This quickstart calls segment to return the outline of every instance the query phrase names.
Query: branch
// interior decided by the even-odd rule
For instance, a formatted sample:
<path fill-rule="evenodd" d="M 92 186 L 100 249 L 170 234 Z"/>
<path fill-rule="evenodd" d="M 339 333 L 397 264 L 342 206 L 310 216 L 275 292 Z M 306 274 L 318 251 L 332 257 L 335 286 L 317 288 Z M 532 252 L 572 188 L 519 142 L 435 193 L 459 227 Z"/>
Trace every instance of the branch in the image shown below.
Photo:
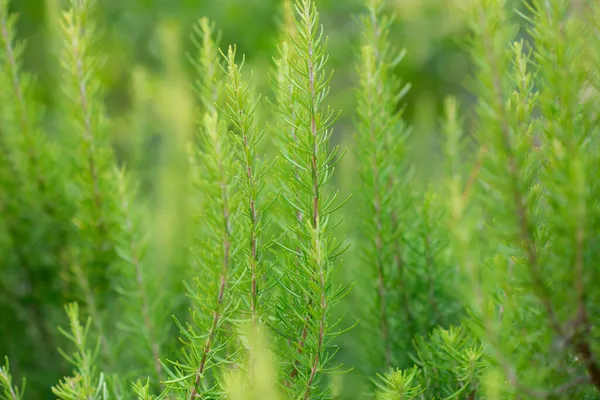
<path fill-rule="evenodd" d="M 513 153 L 513 148 L 510 136 L 509 117 L 504 106 L 504 95 L 501 80 L 501 75 L 497 68 L 498 62 L 492 49 L 493 47 L 492 40 L 488 35 L 484 35 L 485 50 L 491 70 L 493 79 L 493 87 L 495 94 L 495 105 L 496 110 L 499 114 L 503 143 L 507 159 L 507 169 L 511 179 L 513 202 L 517 212 L 517 217 L 522 245 L 527 257 L 531 275 L 538 290 L 537 296 L 545 308 L 553 328 L 557 333 L 562 334 L 563 330 L 559 323 L 551 303 L 549 292 L 543 280 L 537 251 L 525 203 L 523 196 L 518 187 L 519 177 L 519 169 Z M 483 10 L 480 10 L 481 18 L 484 19 Z M 480 25 L 485 26 L 485 22 L 482 20 Z"/>
<path fill-rule="evenodd" d="M 231 233 L 229 228 L 230 224 L 229 218 L 230 212 L 229 210 L 227 188 L 223 160 L 219 157 L 218 162 L 220 177 L 219 185 L 221 190 L 222 210 L 222 219 L 225 234 L 222 241 L 223 251 L 222 269 L 221 273 L 219 289 L 217 299 L 217 305 L 216 309 L 213 313 L 213 318 L 202 354 L 201 361 L 196 371 L 194 381 L 194 385 L 190 393 L 189 399 L 192 400 L 197 396 L 197 389 L 206 367 L 208 356 L 212 348 L 215 337 L 218 329 L 218 325 L 221 317 L 221 312 L 227 279 L 230 267 Z M 217 146 L 217 151 L 220 155 L 220 146 L 218 141 Z"/>

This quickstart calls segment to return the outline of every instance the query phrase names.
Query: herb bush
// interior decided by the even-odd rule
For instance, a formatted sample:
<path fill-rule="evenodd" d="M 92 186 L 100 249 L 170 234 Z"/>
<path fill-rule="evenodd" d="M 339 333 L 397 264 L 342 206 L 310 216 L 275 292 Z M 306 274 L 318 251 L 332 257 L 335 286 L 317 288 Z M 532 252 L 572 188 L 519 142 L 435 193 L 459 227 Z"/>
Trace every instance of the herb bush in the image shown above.
<path fill-rule="evenodd" d="M 514 7 L 503 0 L 473 0 L 461 4 L 470 31 L 464 46 L 475 67 L 466 85 L 476 100 L 472 111 L 448 97 L 442 126 L 445 173 L 440 181 L 424 188 L 418 183 L 410 155 L 411 126 L 403 116 L 409 84 L 395 75 L 405 53 L 395 48 L 390 28 L 394 22 L 383 0 L 365 0 L 363 13 L 357 17 L 362 42 L 355 50 L 355 137 L 350 149 L 354 167 L 344 163 L 345 150 L 330 143 L 340 112 L 329 107 L 331 73 L 326 38 L 314 0 L 284 1 L 278 52 L 269 72 L 250 74 L 235 46 L 221 47 L 219 30 L 207 18 L 200 18 L 191 37 L 198 51 L 188 57 L 197 75 L 192 96 L 177 64 L 167 64 L 167 79 L 160 85 L 134 70 L 138 99 L 127 125 L 133 135 L 151 121 L 173 133 L 159 151 L 160 169 L 150 187 L 140 176 L 139 148 L 123 159 L 110 139 L 116 124 L 106 113 L 100 69 L 107 49 L 102 47 L 102 30 L 95 27 L 93 0 L 71 0 L 62 12 L 49 6 L 58 81 L 55 97 L 60 111 L 49 119 L 35 95 L 37 80 L 23 69 L 23 44 L 15 40 L 16 16 L 9 12 L 9 0 L 0 0 L 0 119 L 0 267 L 0 348 L 7 356 L 0 373 L 3 399 L 218 399 L 459 399 L 600 398 L 599 290 L 600 206 L 598 122 L 600 71 L 600 8 L 594 1 L 532 0 Z M 350 201 L 334 189 L 336 170 L 355 169 Z M 165 30 L 162 37 L 166 59 L 179 51 Z M 255 80 L 269 80 L 269 93 L 259 96 Z M 158 110 L 144 105 L 151 95 L 160 98 Z"/>

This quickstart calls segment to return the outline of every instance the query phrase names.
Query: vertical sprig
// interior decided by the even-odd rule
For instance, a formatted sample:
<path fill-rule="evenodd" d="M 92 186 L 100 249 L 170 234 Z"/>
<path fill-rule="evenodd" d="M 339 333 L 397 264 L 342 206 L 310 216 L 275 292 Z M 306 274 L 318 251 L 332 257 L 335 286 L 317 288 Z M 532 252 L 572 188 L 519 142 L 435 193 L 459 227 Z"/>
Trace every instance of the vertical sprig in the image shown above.
<path fill-rule="evenodd" d="M 297 27 L 295 21 L 295 11 L 293 1 L 285 0 L 282 9 L 281 38 L 278 45 L 278 56 L 274 60 L 274 70 L 272 74 L 272 84 L 274 88 L 274 109 L 277 113 L 291 116 L 292 120 L 296 120 L 297 104 L 292 100 L 297 89 L 289 78 L 293 71 L 292 66 L 298 59 L 293 47 L 293 41 L 297 36 Z M 281 186 L 287 186 L 290 179 L 299 179 L 298 168 L 287 161 L 285 156 L 288 142 L 297 140 L 296 127 L 280 119 L 271 125 L 276 143 L 284 154 L 279 160 L 276 170 L 278 174 L 276 184 L 277 189 Z M 286 226 L 285 219 L 288 215 L 276 215 L 283 221 L 278 221 L 280 225 Z M 302 213 L 297 210 L 295 218 L 300 221 L 304 218 Z"/>
<path fill-rule="evenodd" d="M 595 195 L 589 192 L 595 181 L 590 173 L 598 164 L 598 153 L 591 144 L 598 135 L 597 118 L 597 104 L 594 97 L 586 94 L 595 83 L 590 67 L 594 62 L 594 52 L 587 50 L 595 44 L 595 22 L 588 19 L 587 12 L 594 14 L 593 6 L 561 0 L 549 1 L 535 1 L 530 9 L 533 18 L 527 19 L 532 25 L 529 31 L 536 43 L 535 52 L 533 57 L 539 68 L 539 108 L 542 114 L 541 138 L 543 142 L 542 152 L 544 159 L 541 178 L 544 183 L 544 199 L 548 206 L 545 216 L 549 229 L 555 234 L 548 240 L 554 254 L 543 261 L 553 272 L 553 278 L 571 288 L 561 294 L 567 301 L 562 300 L 555 306 L 557 317 L 567 321 L 554 324 L 555 334 L 563 338 L 579 356 L 593 385 L 600 391 L 600 363 L 592 348 L 591 329 L 598 319 L 591 316 L 590 310 L 598 306 L 598 298 L 588 296 L 593 278 L 598 276 L 595 267 L 598 257 L 588 251 L 596 245 L 593 223 L 599 212 Z"/>
<path fill-rule="evenodd" d="M 271 105 L 276 115 L 289 115 L 292 121 L 296 119 L 298 104 L 293 101 L 294 95 L 297 90 L 289 78 L 293 72 L 292 65 L 296 63 L 298 58 L 293 48 L 293 41 L 297 36 L 294 3 L 290 0 L 285 0 L 282 7 L 281 36 L 278 46 L 278 55 L 274 60 L 274 67 L 271 73 L 271 82 L 274 93 L 274 99 Z M 277 159 L 273 169 L 272 192 L 281 193 L 283 188 L 287 187 L 290 181 L 299 179 L 298 168 L 287 160 L 288 145 L 289 141 L 298 141 L 297 129 L 295 125 L 287 123 L 282 117 L 271 122 L 269 131 L 277 150 L 283 154 Z M 296 210 L 295 215 L 290 215 L 285 210 L 285 202 L 276 202 L 271 215 L 277 225 L 277 229 L 285 231 L 290 221 L 302 221 L 304 217 L 301 211 Z M 288 240 L 287 244 L 291 248 L 298 248 L 289 237 L 281 237 L 280 240 Z M 275 266 L 274 270 L 277 275 L 284 274 Z"/>
<path fill-rule="evenodd" d="M 219 52 L 220 33 L 215 30 L 215 24 L 206 18 L 201 18 L 199 22 L 194 28 L 194 33 L 192 36 L 192 40 L 199 53 L 197 59 L 191 58 L 192 63 L 198 71 L 203 71 L 202 80 L 197 82 L 197 92 L 199 101 L 204 109 L 203 113 L 216 114 L 218 101 L 220 98 L 220 91 L 217 84 L 221 79 L 223 71 L 221 64 L 218 62 Z"/>
<path fill-rule="evenodd" d="M 522 323 L 530 324 L 537 318 L 534 314 L 528 315 L 511 309 L 514 299 L 507 296 L 514 284 L 524 284 L 523 277 L 528 276 L 526 285 L 538 296 L 535 307 L 542 306 L 550 324 L 555 325 L 555 317 L 546 281 L 541 270 L 539 237 L 536 227 L 536 192 L 533 188 L 536 178 L 535 157 L 532 132 L 535 120 L 532 114 L 534 104 L 531 100 L 531 77 L 526 74 L 527 58 L 514 69 L 514 54 L 509 47 L 516 37 L 517 27 L 507 14 L 505 1 L 485 0 L 473 3 L 470 16 L 474 33 L 471 50 L 477 69 L 474 88 L 480 100 L 477 109 L 477 121 L 475 137 L 487 151 L 481 162 L 476 191 L 470 210 L 461 216 L 462 220 L 457 231 L 457 247 L 473 287 L 471 304 L 481 328 L 478 332 L 484 337 L 502 372 L 518 387 L 516 374 L 527 372 L 531 354 L 541 350 L 541 342 L 522 344 L 518 353 L 513 352 L 510 343 L 511 331 Z M 476 223 L 476 214 L 485 220 L 495 221 L 493 230 Z M 506 246 L 503 251 L 493 255 L 488 250 L 500 243 Z M 464 213 L 469 198 L 454 199 L 455 207 L 462 203 Z M 519 308 L 533 299 L 521 295 Z M 543 374 L 537 373 L 536 381 L 544 379 Z M 520 46 L 516 57 L 523 57 Z M 514 356 L 507 358 L 511 351 Z M 519 267 L 511 267 L 514 262 Z"/>
<path fill-rule="evenodd" d="M 76 181 L 82 201 L 89 209 L 80 209 L 81 226 L 95 233 L 96 249 L 102 251 L 106 245 L 105 238 L 108 223 L 106 213 L 105 184 L 104 179 L 107 169 L 111 166 L 112 154 L 108 145 L 108 137 L 103 114 L 102 93 L 98 76 L 101 64 L 100 59 L 94 52 L 96 30 L 90 16 L 94 4 L 94 0 L 71 0 L 69 9 L 63 13 L 61 22 L 63 45 L 61 60 L 64 76 L 64 91 L 66 96 L 68 111 L 71 117 L 72 129 L 71 136 L 77 147 L 74 169 L 78 171 Z"/>
<path fill-rule="evenodd" d="M 369 281 L 376 282 L 375 297 L 377 322 L 381 346 L 381 362 L 375 362 L 382 367 L 389 368 L 393 361 L 394 347 L 390 333 L 391 317 L 397 310 L 390 309 L 390 304 L 395 302 L 390 296 L 392 277 L 396 273 L 393 269 L 395 256 L 403 257 L 393 251 L 396 241 L 398 226 L 398 198 L 406 196 L 405 192 L 397 193 L 401 188 L 396 182 L 406 180 L 407 171 L 402 169 L 405 151 L 407 131 L 402 120 L 402 114 L 398 110 L 399 103 L 409 86 L 402 86 L 393 73 L 394 68 L 404 56 L 404 52 L 396 52 L 389 43 L 389 33 L 392 20 L 383 15 L 385 2 L 380 0 L 370 0 L 365 2 L 366 13 L 361 18 L 362 43 L 357 72 L 359 76 L 359 86 L 357 90 L 357 158 L 360 164 L 361 188 L 361 210 L 366 216 L 360 225 L 361 239 L 360 259 L 373 271 Z M 374 310 L 368 310 L 366 317 L 372 315 Z M 397 260 L 401 265 L 404 260 Z"/>
<path fill-rule="evenodd" d="M 234 318 L 241 302 L 235 297 L 241 278 L 240 253 L 245 250 L 243 237 L 244 233 L 241 229 L 241 200 L 235 186 L 239 183 L 235 155 L 225 121 L 221 120 L 216 102 L 222 69 L 218 59 L 217 46 L 214 40 L 214 29 L 207 19 L 202 19 L 196 30 L 195 42 L 203 45 L 199 50 L 199 61 L 195 62 L 199 76 L 205 79 L 199 83 L 198 92 L 199 99 L 204 108 L 201 115 L 197 145 L 192 145 L 190 159 L 195 186 L 200 194 L 192 197 L 201 203 L 194 208 L 197 212 L 194 254 L 194 285 L 186 285 L 193 309 L 187 328 L 178 322 L 186 346 L 184 350 L 185 362 L 173 362 L 175 368 L 168 371 L 172 378 L 165 383 L 173 390 L 182 391 L 187 399 L 216 395 L 220 390 L 215 369 L 237 357 L 237 349 L 228 347 L 233 337 L 231 331 L 238 324 Z"/>
<path fill-rule="evenodd" d="M 122 313 L 119 326 L 127 333 L 130 340 L 134 340 L 143 345 L 137 346 L 130 345 L 126 349 L 139 357 L 143 372 L 152 371 L 156 381 L 162 380 L 163 375 L 162 366 L 160 360 L 162 343 L 164 339 L 164 323 L 166 322 L 165 313 L 155 304 L 159 303 L 168 303 L 161 294 L 161 288 L 160 277 L 152 273 L 147 262 L 146 253 L 148 242 L 148 238 L 140 211 L 145 208 L 136 205 L 138 191 L 125 170 L 117 169 L 114 174 L 118 200 L 121 234 L 116 239 L 116 250 L 121 260 L 121 276 L 118 291 L 121 296 Z"/>
<path fill-rule="evenodd" d="M 448 199 L 447 203 L 449 218 L 448 229 L 453 232 L 451 236 L 451 256 L 462 268 L 462 273 L 468 283 L 459 289 L 459 293 L 463 293 L 463 300 L 469 304 L 477 314 L 481 313 L 483 308 L 483 294 L 482 283 L 479 277 L 476 264 L 478 255 L 472 245 L 475 238 L 474 221 L 478 220 L 477 210 L 473 210 L 463 193 L 467 181 L 463 176 L 464 169 L 462 156 L 466 147 L 465 133 L 462 127 L 462 121 L 459 115 L 459 109 L 458 100 L 454 97 L 447 97 L 444 103 L 444 118 L 442 130 L 445 141 L 444 151 L 446 170 L 446 191 Z"/>
<path fill-rule="evenodd" d="M 431 186 L 419 200 L 420 204 L 417 208 L 419 215 L 419 220 L 416 225 L 416 236 L 414 241 L 413 248 L 419 261 L 417 274 L 424 283 L 422 293 L 428 312 L 428 317 L 425 321 L 424 330 L 429 331 L 437 326 L 446 326 L 454 307 L 452 297 L 446 294 L 453 291 L 444 289 L 448 286 L 453 286 L 453 272 L 450 266 L 445 262 L 443 253 L 447 245 L 445 231 L 440 229 L 446 219 L 446 215 L 436 192 Z"/>
<path fill-rule="evenodd" d="M 266 272 L 264 254 L 267 247 L 263 232 L 265 227 L 264 216 L 266 203 L 262 193 L 266 185 L 265 176 L 268 171 L 267 167 L 259 156 L 261 140 L 265 132 L 265 128 L 258 127 L 255 121 L 255 112 L 259 102 L 253 102 L 250 97 L 250 84 L 243 79 L 242 75 L 243 61 L 238 65 L 235 60 L 235 49 L 230 46 L 227 55 L 224 55 L 226 64 L 225 69 L 226 79 L 223 89 L 225 96 L 225 106 L 222 111 L 232 127 L 232 136 L 238 169 L 237 175 L 242 178 L 241 192 L 244 199 L 247 222 L 248 236 L 246 247 L 247 266 L 250 276 L 250 315 L 254 324 L 260 316 L 262 296 L 263 292 L 260 286 L 264 280 Z"/>
<path fill-rule="evenodd" d="M 274 60 L 275 68 L 272 77 L 272 82 L 275 90 L 275 105 L 279 112 L 286 113 L 294 113 L 294 104 L 292 101 L 294 90 L 294 85 L 290 82 L 288 78 L 291 72 L 291 66 L 297 58 L 293 49 L 292 41 L 297 37 L 297 29 L 294 16 L 295 11 L 292 0 L 284 0 L 282 9 L 281 24 L 281 37 L 278 46 L 278 55 Z M 285 145 L 289 139 L 289 134 L 295 140 L 296 136 L 294 127 L 285 125 L 277 128 L 276 133 L 281 145 Z"/>
<path fill-rule="evenodd" d="M 114 222 L 113 182 L 112 177 L 114 158 L 109 142 L 104 113 L 102 90 L 99 77 L 101 61 L 95 50 L 98 35 L 91 17 L 94 0 L 70 0 L 68 9 L 61 14 L 62 52 L 60 58 L 63 71 L 62 81 L 63 85 L 66 135 L 65 146 L 70 151 L 65 155 L 70 161 L 70 182 L 77 207 L 73 220 L 75 230 L 68 260 L 79 291 L 94 322 L 97 332 L 101 338 L 103 356 L 108 362 L 113 363 L 114 355 L 108 343 L 104 316 L 100 316 L 100 309 L 109 299 L 111 269 L 115 259 L 113 239 L 111 235 Z"/>
<path fill-rule="evenodd" d="M 290 294 L 280 303 L 279 318 L 283 330 L 293 342 L 293 346 L 283 346 L 284 358 L 291 361 L 287 376 L 284 380 L 292 396 L 305 399 L 326 397 L 328 390 L 321 382 L 324 372 L 333 370 L 328 366 L 336 350 L 331 348 L 332 341 L 340 333 L 335 331 L 337 323 L 330 323 L 331 310 L 344 294 L 344 289 L 335 287 L 333 280 L 339 266 L 336 259 L 340 252 L 340 245 L 331 238 L 334 225 L 330 220 L 332 212 L 339 207 L 335 193 L 328 192 L 327 185 L 336 162 L 337 151 L 328 149 L 332 125 L 336 117 L 335 113 L 325 107 L 324 103 L 329 90 L 330 75 L 324 70 L 327 60 L 326 47 L 315 4 L 311 0 L 296 1 L 296 16 L 297 36 L 292 41 L 297 62 L 290 64 L 291 69 L 287 79 L 294 89 L 291 101 L 294 106 L 280 114 L 285 122 L 295 129 L 296 139 L 288 137 L 283 156 L 297 171 L 297 179 L 290 180 L 283 195 L 292 216 L 302 215 L 303 219 L 290 219 L 287 228 L 297 248 L 282 246 L 287 253 L 287 276 L 280 281 L 285 287 L 284 292 Z"/>

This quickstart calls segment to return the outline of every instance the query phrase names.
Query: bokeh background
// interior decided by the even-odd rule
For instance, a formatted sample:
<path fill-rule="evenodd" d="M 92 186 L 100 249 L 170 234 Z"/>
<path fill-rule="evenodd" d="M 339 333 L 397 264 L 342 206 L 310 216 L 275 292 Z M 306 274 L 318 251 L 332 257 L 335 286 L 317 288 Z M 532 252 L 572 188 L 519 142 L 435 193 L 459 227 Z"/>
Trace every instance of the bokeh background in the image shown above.
<path fill-rule="evenodd" d="M 187 82 L 193 82 L 193 70 L 186 56 L 194 51 L 190 36 L 194 25 L 201 16 L 210 17 L 222 33 L 222 46 L 236 44 L 239 53 L 243 53 L 255 75 L 254 80 L 261 92 L 268 93 L 268 70 L 271 66 L 280 34 L 282 0 L 99 0 L 95 17 L 103 33 L 102 49 L 107 61 L 101 75 L 106 89 L 106 103 L 108 114 L 115 120 L 126 119 L 134 107 L 141 80 L 154 81 L 165 79 L 169 71 L 178 70 Z M 462 19 L 460 6 L 465 0 L 391 0 L 390 12 L 395 14 L 396 22 L 392 39 L 397 47 L 406 49 L 407 55 L 397 69 L 398 75 L 412 86 L 406 101 L 406 118 L 413 123 L 416 160 L 424 177 L 435 173 L 435 125 L 444 97 L 449 94 L 465 97 L 464 84 L 469 68 L 469 59 L 460 48 L 467 31 Z M 335 141 L 351 141 L 352 129 L 353 92 L 355 83 L 355 62 L 358 34 L 355 15 L 362 10 L 360 0 L 322 0 L 317 2 L 326 34 L 329 38 L 330 68 L 335 70 L 330 101 L 332 107 L 345 111 L 335 133 Z M 57 61 L 48 32 L 51 28 L 52 15 L 58 12 L 60 0 L 15 0 L 11 5 L 19 15 L 19 37 L 28 43 L 25 53 L 25 67 L 36 74 L 40 81 L 38 96 L 52 111 Z M 116 145 L 124 150 L 133 139 L 125 124 L 114 131 Z M 160 132 L 153 132 L 145 137 L 150 147 L 159 140 Z"/>
<path fill-rule="evenodd" d="M 246 71 L 253 70 L 253 81 L 257 90 L 269 99 L 269 75 L 281 33 L 282 0 L 98 0 L 95 18 L 103 36 L 99 43 L 99 51 L 106 59 L 100 76 L 105 89 L 105 106 L 111 121 L 111 136 L 120 161 L 129 165 L 140 177 L 144 193 L 160 212 L 153 214 L 158 240 L 155 244 L 156 264 L 176 272 L 185 269 L 185 261 L 178 258 L 177 245 L 184 227 L 181 200 L 177 195 L 183 179 L 182 164 L 185 138 L 193 128 L 190 124 L 192 85 L 196 78 L 188 57 L 195 52 L 190 36 L 195 23 L 203 16 L 210 18 L 221 32 L 222 47 L 235 43 L 238 52 L 246 55 Z M 462 46 L 468 32 L 461 10 L 462 0 L 389 0 L 390 12 L 397 17 L 391 38 L 398 49 L 406 49 L 406 56 L 396 72 L 402 81 L 410 83 L 411 88 L 405 100 L 404 117 L 413 127 L 410 156 L 415 165 L 418 184 L 426 185 L 439 179 L 441 171 L 441 153 L 439 125 L 443 100 L 448 95 L 456 95 L 462 100 L 463 112 L 468 113 L 470 98 L 466 89 L 471 64 Z M 360 0 L 316 0 L 328 42 L 329 68 L 335 70 L 329 102 L 334 109 L 342 110 L 342 115 L 334 129 L 333 142 L 349 149 L 335 176 L 335 184 L 345 195 L 359 190 L 353 153 L 355 69 L 359 32 L 355 16 L 362 11 Z M 11 7 L 18 15 L 18 38 L 26 41 L 23 67 L 37 77 L 36 97 L 45 106 L 44 122 L 48 132 L 61 133 L 52 128 L 60 109 L 58 92 L 59 60 L 55 35 L 57 17 L 62 5 L 59 0 L 12 0 Z M 30 382 L 29 398 L 51 398 L 48 388 L 68 370 L 54 346 L 56 336 L 41 344 L 34 334 L 17 338 L 0 338 L 0 354 L 18 354 L 12 362 L 17 377 L 27 375 Z M 362 344 L 348 340 L 340 353 L 341 360 L 353 369 L 353 347 Z M 343 229 L 349 233 L 356 225 L 352 218 L 355 205 L 352 199 L 342 213 L 346 216 Z M 341 278 L 351 280 L 356 257 L 348 256 L 345 260 Z M 351 373 L 341 386 L 348 398 L 352 398 L 354 380 Z M 48 320 L 60 322 L 61 317 L 51 316 Z M 45 299 L 59 303 L 61 299 Z M 10 316 L 1 321 L 12 321 Z"/>

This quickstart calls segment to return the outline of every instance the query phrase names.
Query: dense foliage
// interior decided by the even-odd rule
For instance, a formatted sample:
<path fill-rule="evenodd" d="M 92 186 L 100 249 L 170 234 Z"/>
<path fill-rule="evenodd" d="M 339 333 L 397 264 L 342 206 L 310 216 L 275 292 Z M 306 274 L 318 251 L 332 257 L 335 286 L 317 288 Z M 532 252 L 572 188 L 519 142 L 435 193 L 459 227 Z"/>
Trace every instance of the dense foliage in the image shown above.
<path fill-rule="evenodd" d="M 439 125 L 443 172 L 425 185 L 416 158 L 438 156 L 415 152 L 415 127 L 406 117 L 411 84 L 397 74 L 407 54 L 394 32 L 395 20 L 386 0 L 364 0 L 355 24 L 361 39 L 348 53 L 353 54 L 352 111 L 341 112 L 332 107 L 335 90 L 330 58 L 331 48 L 315 0 L 285 1 L 280 9 L 277 51 L 269 65 L 249 64 L 234 43 L 225 47 L 217 25 L 204 16 L 194 25 L 188 62 L 196 74 L 193 84 L 187 80 L 173 26 L 159 28 L 164 71 L 160 81 L 143 69 L 132 69 L 133 103 L 125 117 L 109 113 L 104 62 L 111 49 L 93 0 L 70 0 L 64 9 L 48 1 L 48 40 L 57 85 L 48 104 L 39 97 L 41 82 L 24 67 L 25 44 L 17 38 L 17 19 L 9 0 L 0 0 L 0 353 L 7 355 L 0 371 L 0 399 L 263 399 L 459 399 L 600 398 L 599 243 L 595 232 L 600 228 L 598 114 L 600 103 L 600 8 L 595 2 L 560 0 L 473 0 L 456 4 L 469 31 L 461 45 L 474 67 L 466 86 L 475 100 L 472 104 L 448 96 Z M 354 123 L 348 153 L 333 133 L 350 121 Z M 147 133 L 154 131 L 168 132 L 149 150 Z M 127 147 L 120 143 L 116 131 L 130 135 Z"/>

